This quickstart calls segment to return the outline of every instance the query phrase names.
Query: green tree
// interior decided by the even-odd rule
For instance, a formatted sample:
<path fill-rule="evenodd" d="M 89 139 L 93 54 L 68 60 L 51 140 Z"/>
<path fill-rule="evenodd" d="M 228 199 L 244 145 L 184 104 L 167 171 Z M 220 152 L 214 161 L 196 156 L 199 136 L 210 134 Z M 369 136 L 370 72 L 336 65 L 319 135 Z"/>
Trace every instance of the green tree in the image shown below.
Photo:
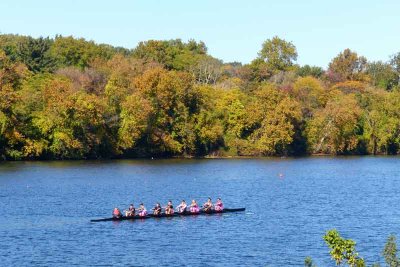
<path fill-rule="evenodd" d="M 92 41 L 86 41 L 84 38 L 76 39 L 71 36 L 67 37 L 60 36 L 56 36 L 53 44 L 51 47 L 50 52 L 51 56 L 57 60 L 57 65 L 63 67 L 70 66 L 74 66 L 78 67 L 82 69 L 89 66 L 92 61 L 97 58 L 109 59 L 120 50 L 106 45 L 97 45 Z"/>
<path fill-rule="evenodd" d="M 288 42 L 276 36 L 271 39 L 266 40 L 263 44 L 258 56 L 261 59 L 266 63 L 268 69 L 273 72 L 284 71 L 290 70 L 294 64 L 297 59 L 297 51 L 295 46 L 290 42 Z"/>
<path fill-rule="evenodd" d="M 191 40 L 187 43 L 182 42 L 179 38 L 174 40 L 163 41 L 159 40 L 151 40 L 139 43 L 137 47 L 133 51 L 133 56 L 144 60 L 147 62 L 153 61 L 161 64 L 167 68 L 167 69 L 182 70 L 188 69 L 193 62 L 193 58 L 195 58 L 199 55 L 206 55 L 207 51 L 207 48 L 203 42 L 198 42 Z"/>
<path fill-rule="evenodd" d="M 313 262 L 312 258 L 308 256 L 308 257 L 305 258 L 304 265 L 306 267 L 316 267 L 316 266 Z"/>
<path fill-rule="evenodd" d="M 396 72 L 398 76 L 397 82 L 397 86 L 400 86 L 400 52 L 397 52 L 399 53 L 393 55 L 390 60 L 390 63 L 392 67 L 393 67 Z"/>
<path fill-rule="evenodd" d="M 31 37 L 29 37 L 18 43 L 16 54 L 17 54 L 16 58 L 27 66 L 29 70 L 36 73 L 39 72 L 50 72 L 55 70 L 56 64 L 55 59 L 51 56 L 49 52 L 53 42 L 50 38 L 46 38 L 40 37 L 36 39 Z"/>
<path fill-rule="evenodd" d="M 376 86 L 387 90 L 391 90 L 394 86 L 396 86 L 398 81 L 398 77 L 396 72 L 390 64 L 384 63 L 380 61 L 376 61 L 378 62 L 374 62 L 368 63 L 367 71 L 366 71 L 369 76 L 371 80 L 371 85 Z"/>
<path fill-rule="evenodd" d="M 4 51 L 8 58 L 13 62 L 18 61 L 18 46 L 23 43 L 25 43 L 29 40 L 29 36 L 25 36 L 10 34 L 0 34 L 0 49 Z"/>
<path fill-rule="evenodd" d="M 390 235 L 388 238 L 383 251 L 382 254 L 384 256 L 385 260 L 389 267 L 399 267 L 400 265 L 400 260 L 397 256 L 397 251 L 396 238 L 394 235 Z"/>
<path fill-rule="evenodd" d="M 296 71 L 298 75 L 302 77 L 311 76 L 315 78 L 321 78 L 324 73 L 324 71 L 321 67 L 315 66 L 306 65 L 299 67 Z"/>

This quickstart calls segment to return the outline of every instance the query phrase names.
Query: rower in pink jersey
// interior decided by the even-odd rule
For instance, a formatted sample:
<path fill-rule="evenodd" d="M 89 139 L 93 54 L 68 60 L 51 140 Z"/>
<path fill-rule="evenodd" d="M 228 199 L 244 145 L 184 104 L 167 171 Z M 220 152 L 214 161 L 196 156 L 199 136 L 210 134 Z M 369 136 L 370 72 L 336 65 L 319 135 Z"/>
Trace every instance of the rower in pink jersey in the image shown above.
<path fill-rule="evenodd" d="M 217 201 L 214 206 L 215 211 L 220 212 L 221 210 L 222 212 L 224 208 L 223 201 L 222 203 L 221 198 L 218 198 Z"/>
<path fill-rule="evenodd" d="M 141 217 L 145 217 L 147 215 L 147 211 L 146 208 L 145 208 L 143 203 L 141 203 L 138 209 L 138 215 Z"/>
<path fill-rule="evenodd" d="M 190 207 L 190 212 L 193 213 L 199 213 L 200 209 L 196 201 L 194 200 L 192 200 Z"/>
<path fill-rule="evenodd" d="M 115 207 L 113 211 L 113 216 L 114 218 L 118 218 L 122 217 L 121 211 L 116 207 Z"/>

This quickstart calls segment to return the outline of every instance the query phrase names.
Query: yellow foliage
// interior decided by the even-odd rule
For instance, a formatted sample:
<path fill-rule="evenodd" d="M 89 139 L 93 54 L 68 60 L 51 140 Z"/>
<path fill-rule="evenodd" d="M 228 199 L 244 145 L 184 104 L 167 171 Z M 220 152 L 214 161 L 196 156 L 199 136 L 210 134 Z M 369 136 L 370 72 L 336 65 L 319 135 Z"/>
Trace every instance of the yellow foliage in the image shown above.
<path fill-rule="evenodd" d="M 25 142 L 25 144 L 23 148 L 23 153 L 24 157 L 32 158 L 33 157 L 38 157 L 42 155 L 43 151 L 47 148 L 48 144 L 48 141 L 43 140 L 35 141 L 37 140 L 26 139 Z"/>
<path fill-rule="evenodd" d="M 350 151 L 356 148 L 358 141 L 356 130 L 357 130 L 357 123 L 361 115 L 361 109 L 353 94 L 346 95 L 342 94 L 328 101 L 328 102 L 324 109 L 319 110 L 312 119 L 308 122 L 306 132 L 308 141 L 309 141 L 313 153 L 328 153 L 339 154 L 346 151 Z"/>
<path fill-rule="evenodd" d="M 364 83 L 359 81 L 355 81 L 349 80 L 351 81 L 346 81 L 335 84 L 332 88 L 333 89 L 339 90 L 345 93 L 357 93 L 364 92 L 367 86 L 368 85 Z"/>
<path fill-rule="evenodd" d="M 293 85 L 293 95 L 301 102 L 302 102 L 305 107 L 311 109 L 320 107 L 326 104 L 326 92 L 319 80 L 310 76 L 305 77 L 299 77 Z"/>

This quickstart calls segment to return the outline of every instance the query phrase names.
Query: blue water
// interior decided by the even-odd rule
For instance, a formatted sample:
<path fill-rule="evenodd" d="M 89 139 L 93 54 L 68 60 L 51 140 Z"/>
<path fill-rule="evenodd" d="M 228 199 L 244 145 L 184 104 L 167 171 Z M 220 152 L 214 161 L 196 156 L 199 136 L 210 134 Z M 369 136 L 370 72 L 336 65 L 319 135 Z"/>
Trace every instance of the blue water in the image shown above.
<path fill-rule="evenodd" d="M 388 236 L 392 233 L 400 237 L 400 174 L 399 169 L 400 157 L 364 157 L 330 158 L 314 158 L 286 159 L 144 160 L 48 162 L 13 162 L 0 164 L 0 266 L 233 266 L 302 266 L 306 256 L 311 256 L 318 266 L 334 266 L 322 237 L 328 229 L 337 228 L 344 237 L 355 239 L 360 254 L 370 264 L 383 261 L 381 252 Z M 171 198 L 176 205 L 180 199 L 190 200 L 194 198 L 202 203 L 209 197 L 222 197 L 226 207 L 246 207 L 246 212 L 219 215 L 134 221 L 90 223 L 90 219 L 109 217 L 113 207 L 126 208 L 132 201 L 136 205 L 143 201 L 149 210 L 156 201 L 164 203 Z"/>

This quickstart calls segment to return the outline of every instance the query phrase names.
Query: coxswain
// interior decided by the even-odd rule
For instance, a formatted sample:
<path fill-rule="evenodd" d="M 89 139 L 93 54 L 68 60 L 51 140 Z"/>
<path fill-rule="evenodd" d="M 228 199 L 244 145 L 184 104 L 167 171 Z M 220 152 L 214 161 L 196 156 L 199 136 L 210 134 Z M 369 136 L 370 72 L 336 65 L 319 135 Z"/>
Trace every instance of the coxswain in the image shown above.
<path fill-rule="evenodd" d="M 129 208 L 126 210 L 125 211 L 125 216 L 129 217 L 134 216 L 135 216 L 135 208 L 133 204 L 130 204 Z"/>
<path fill-rule="evenodd" d="M 223 212 L 224 207 L 223 203 L 220 197 L 219 199 L 218 197 L 217 201 L 214 206 L 215 211 L 221 212 L 222 210 Z"/>
<path fill-rule="evenodd" d="M 208 198 L 207 202 L 203 204 L 203 210 L 206 212 L 210 212 L 212 210 L 213 206 L 211 198 Z"/>
<path fill-rule="evenodd" d="M 199 213 L 200 210 L 198 205 L 196 201 L 197 200 L 192 200 L 190 207 L 190 212 L 193 213 Z"/>
<path fill-rule="evenodd" d="M 182 213 L 181 214 L 186 212 L 187 205 L 185 201 L 186 200 L 182 200 L 182 203 L 181 201 L 180 205 L 177 206 L 177 209 L 178 213 Z"/>
<path fill-rule="evenodd" d="M 113 216 L 113 218 L 120 218 L 122 215 L 120 211 L 117 207 L 115 207 L 112 214 Z"/>
<path fill-rule="evenodd" d="M 161 207 L 160 203 L 156 203 L 155 207 L 151 210 L 153 210 L 153 215 L 161 215 L 162 208 Z"/>
<path fill-rule="evenodd" d="M 173 205 L 171 200 L 169 200 L 167 206 L 165 208 L 165 214 L 170 215 L 174 214 L 174 210 Z"/>
<path fill-rule="evenodd" d="M 141 203 L 138 209 L 138 213 L 140 217 L 145 217 L 147 215 L 147 211 L 146 208 L 145 208 L 143 203 Z"/>

